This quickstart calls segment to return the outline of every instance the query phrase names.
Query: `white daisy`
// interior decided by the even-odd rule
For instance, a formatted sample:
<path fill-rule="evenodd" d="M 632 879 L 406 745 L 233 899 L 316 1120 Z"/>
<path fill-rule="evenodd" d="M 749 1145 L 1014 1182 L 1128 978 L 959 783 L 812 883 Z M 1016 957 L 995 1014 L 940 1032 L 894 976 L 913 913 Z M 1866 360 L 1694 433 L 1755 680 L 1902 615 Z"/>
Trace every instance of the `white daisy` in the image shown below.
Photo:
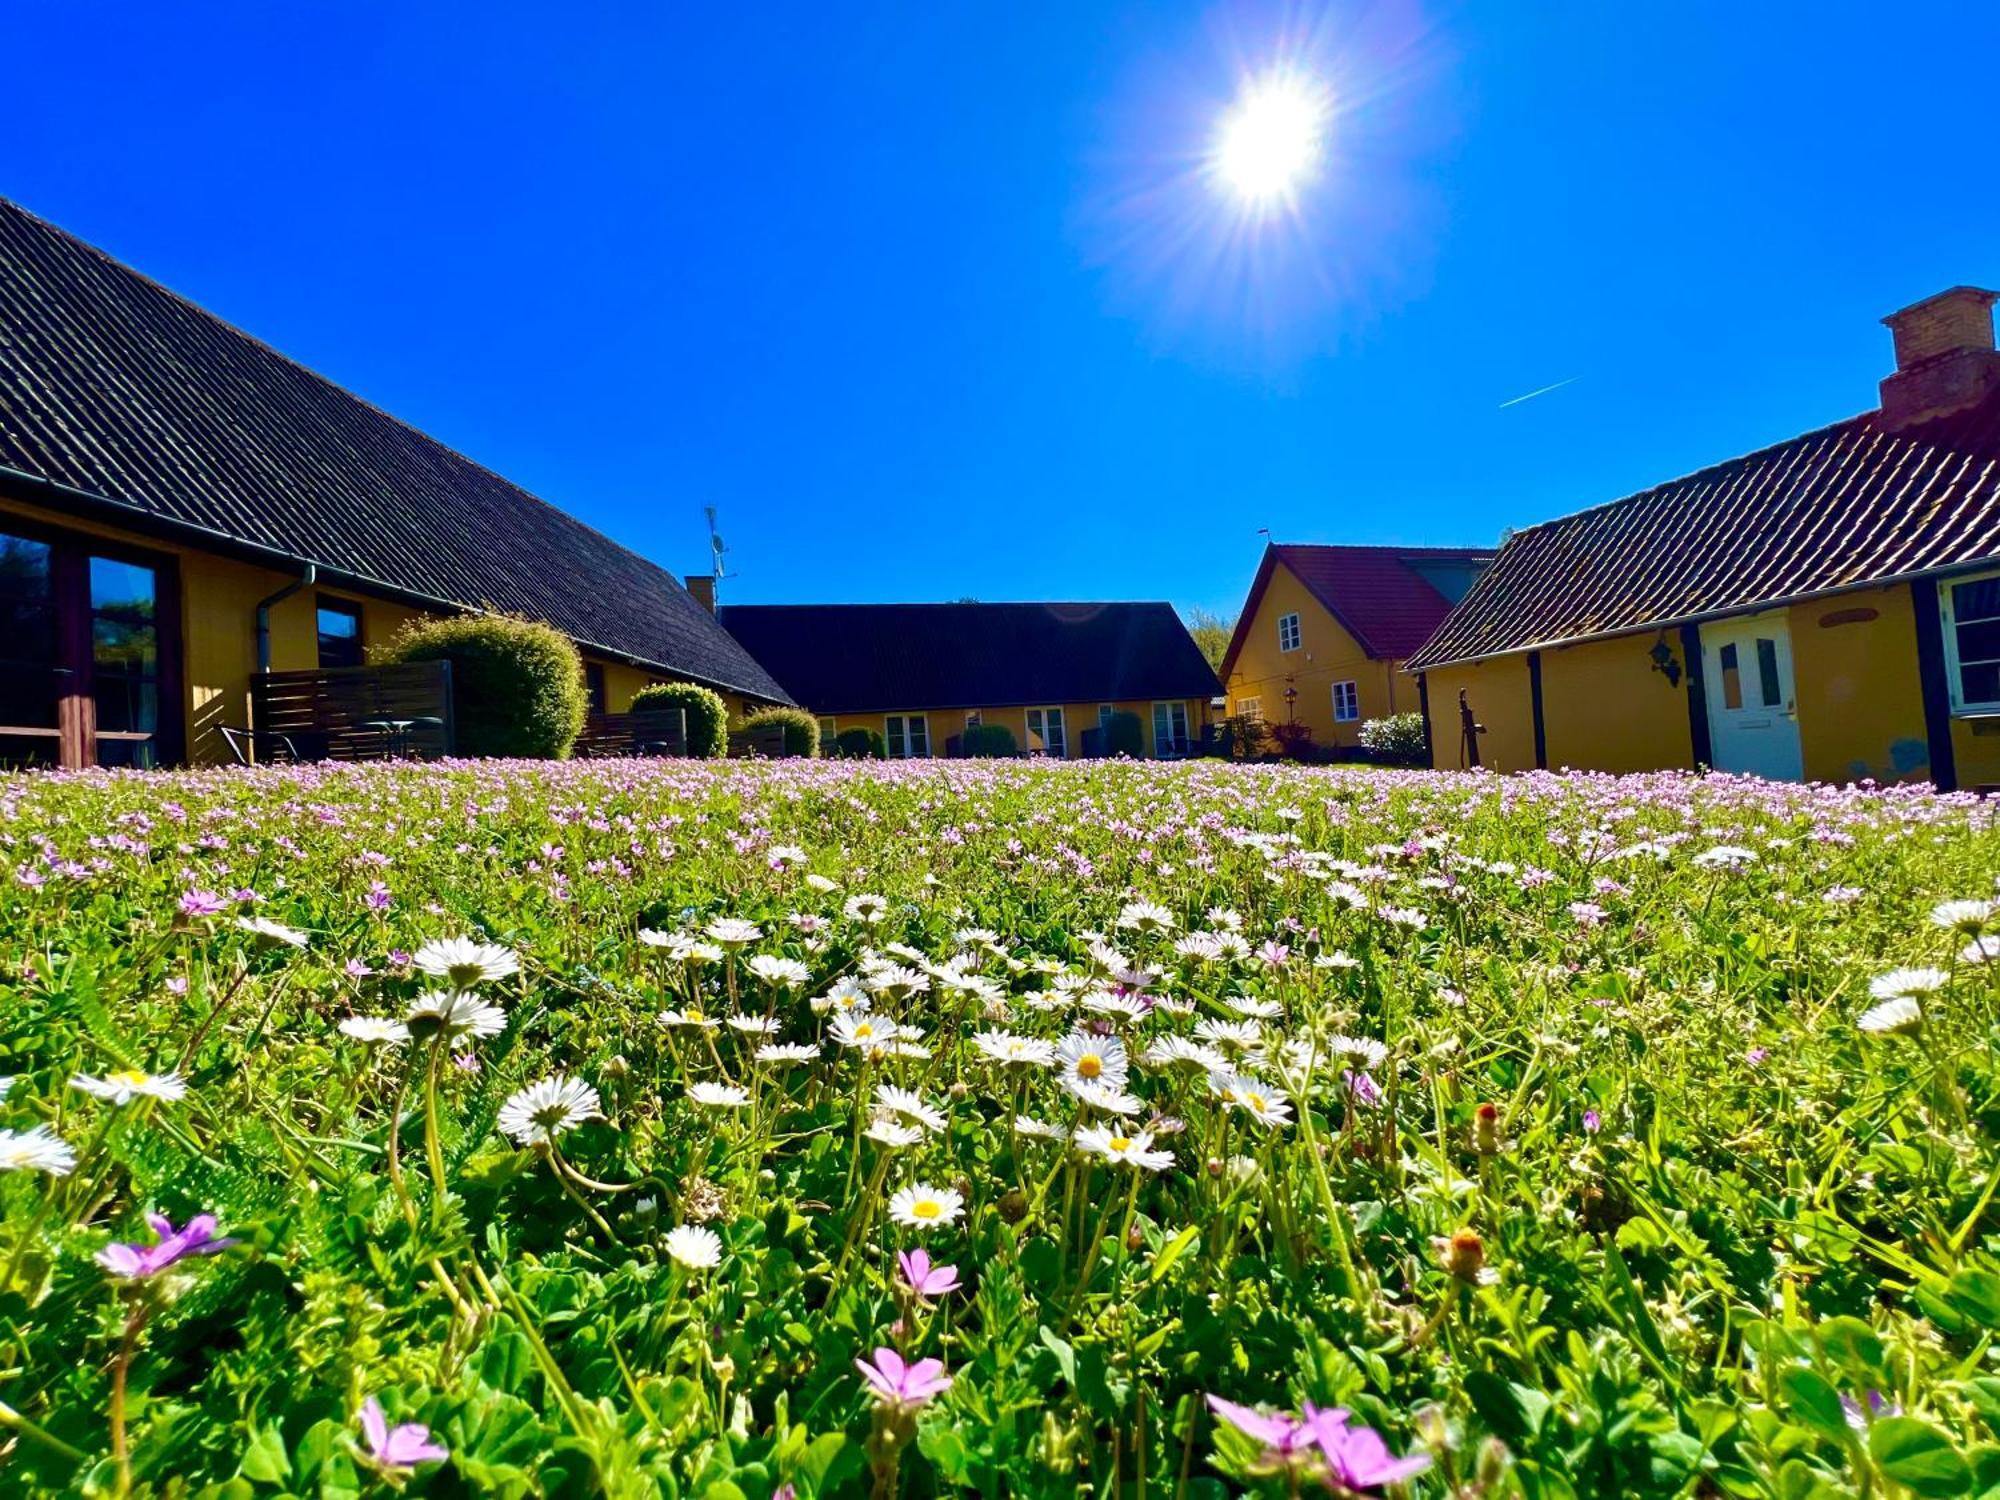
<path fill-rule="evenodd" d="M 815 873 L 806 875 L 804 883 L 810 888 L 818 892 L 825 893 L 830 892 L 837 888 L 837 882 L 826 876 Z"/>
<path fill-rule="evenodd" d="M 830 1033 L 835 1041 L 844 1047 L 873 1049 L 887 1046 L 899 1040 L 903 1034 L 903 1028 L 892 1020 L 864 1011 L 846 1011 L 835 1014 L 830 1026 Z"/>
<path fill-rule="evenodd" d="M 275 947 L 281 946 L 302 949 L 308 945 L 309 939 L 306 933 L 263 917 L 238 917 L 234 924 L 237 928 L 250 934 L 264 946 Z"/>
<path fill-rule="evenodd" d="M 963 1196 L 951 1188 L 936 1188 L 919 1182 L 899 1189 L 889 1203 L 889 1215 L 898 1223 L 915 1228 L 926 1229 L 952 1224 L 962 1215 L 964 1204 Z"/>
<path fill-rule="evenodd" d="M 1186 1067 L 1199 1069 L 1205 1072 L 1226 1071 L 1229 1065 L 1221 1052 L 1179 1034 L 1157 1037 L 1141 1057 L 1142 1063 L 1153 1068 Z"/>
<path fill-rule="evenodd" d="M 557 1074 L 539 1081 L 513 1094 L 502 1106 L 497 1117 L 498 1128 L 522 1146 L 548 1145 L 591 1119 L 604 1118 L 600 1098 L 595 1088 L 580 1080 Z"/>
<path fill-rule="evenodd" d="M 1145 1000 L 1133 993 L 1103 989 L 1089 991 L 1081 1002 L 1084 1009 L 1093 1013 L 1113 1017 L 1115 1022 L 1129 1023 L 1143 1018 L 1151 1008 Z"/>
<path fill-rule="evenodd" d="M 1102 1112 L 1129 1118 L 1143 1113 L 1147 1109 L 1144 1101 L 1124 1090 L 1121 1085 L 1098 1082 L 1086 1082 L 1066 1077 L 1063 1082 L 1067 1090 L 1085 1105 Z"/>
<path fill-rule="evenodd" d="M 885 1114 L 872 1115 L 863 1133 L 870 1139 L 887 1146 L 898 1149 L 913 1145 L 924 1139 L 924 1131 L 920 1128 Z"/>
<path fill-rule="evenodd" d="M 67 1175 L 74 1168 L 75 1156 L 73 1148 L 57 1137 L 46 1126 L 38 1125 L 26 1131 L 0 1130 L 0 1171 L 34 1170 L 57 1176 Z"/>
<path fill-rule="evenodd" d="M 1950 980 L 1947 971 L 1929 967 L 1913 968 L 1906 967 L 1892 970 L 1872 980 L 1869 986 L 1870 995 L 1877 1000 L 1929 994 L 1943 987 Z"/>
<path fill-rule="evenodd" d="M 746 967 L 751 975 L 769 984 L 789 988 L 802 986 L 810 980 L 810 971 L 805 964 L 797 960 L 760 953 L 749 959 Z"/>
<path fill-rule="evenodd" d="M 1173 1165 L 1174 1157 L 1171 1151 L 1152 1149 L 1153 1135 L 1144 1131 L 1128 1135 L 1113 1127 L 1083 1126 L 1076 1131 L 1075 1142 L 1080 1152 L 1102 1157 L 1115 1164 L 1156 1172 L 1165 1170 Z"/>
<path fill-rule="evenodd" d="M 1694 856 L 1692 862 L 1696 866 L 1706 868 L 1740 868 L 1757 862 L 1759 858 L 1755 851 L 1736 845 L 1721 844 L 1712 847 Z"/>
<path fill-rule="evenodd" d="M 1261 1040 L 1262 1028 L 1256 1022 L 1230 1022 L 1206 1017 L 1196 1025 L 1196 1034 L 1200 1039 L 1226 1051 L 1241 1051 L 1257 1046 Z"/>
<path fill-rule="evenodd" d="M 688 1270 L 707 1270 L 719 1265 L 723 1251 L 722 1242 L 714 1231 L 701 1226 L 681 1225 L 669 1231 L 665 1238 L 665 1249 L 675 1263 Z"/>
<path fill-rule="evenodd" d="M 466 991 L 426 991 L 412 1005 L 406 1016 L 409 1033 L 413 1038 L 426 1039 L 441 1035 L 452 1039 L 489 1037 L 503 1031 L 507 1017 L 502 1009 Z"/>
<path fill-rule="evenodd" d="M 1055 1045 L 1045 1040 L 1020 1036 L 1003 1030 L 984 1030 L 974 1034 L 972 1040 L 975 1047 L 984 1058 L 997 1064 L 1046 1067 L 1054 1063 Z"/>
<path fill-rule="evenodd" d="M 414 957 L 415 966 L 422 973 L 446 980 L 455 990 L 467 990 L 480 983 L 496 981 L 519 973 L 518 956 L 508 948 L 467 937 L 454 937 L 430 941 L 421 946 Z"/>
<path fill-rule="evenodd" d="M 889 907 L 887 899 L 877 894 L 861 893 L 847 899 L 843 906 L 843 914 L 850 920 L 869 925 L 877 924 L 886 917 Z"/>
<path fill-rule="evenodd" d="M 1292 1122 L 1291 1102 L 1282 1091 L 1272 1088 L 1253 1078 L 1236 1073 L 1214 1087 L 1217 1094 L 1265 1126 L 1281 1126 Z"/>
<path fill-rule="evenodd" d="M 1352 1064 L 1368 1069 L 1378 1069 L 1387 1058 L 1387 1048 L 1383 1043 L 1372 1038 L 1341 1035 L 1336 1035 L 1328 1039 L 1327 1045 L 1329 1052 Z"/>
<path fill-rule="evenodd" d="M 1993 901 L 1980 899 L 1945 900 L 1935 906 L 1930 915 L 1931 922 L 1939 927 L 1971 933 L 1979 931 L 1994 916 L 1997 904 Z"/>
<path fill-rule="evenodd" d="M 1283 1014 L 1283 1006 L 1275 1001 L 1250 997 L 1229 995 L 1222 997 L 1222 1003 L 1237 1014 L 1259 1020 L 1272 1020 Z"/>
<path fill-rule="evenodd" d="M 1112 1086 L 1122 1089 L 1128 1075 L 1128 1058 L 1124 1043 L 1115 1036 L 1101 1038 L 1080 1030 L 1063 1039 L 1055 1049 L 1056 1062 L 1066 1082 Z"/>
<path fill-rule="evenodd" d="M 702 1081 L 689 1085 L 686 1095 L 692 1102 L 706 1106 L 736 1108 L 746 1105 L 749 1098 L 749 1091 L 738 1086 L 706 1081 Z"/>
<path fill-rule="evenodd" d="M 1172 911 L 1167 906 L 1145 901 L 1136 901 L 1125 904 L 1115 924 L 1120 928 L 1149 934 L 1171 932 L 1177 925 Z"/>
<path fill-rule="evenodd" d="M 888 963 L 870 972 L 866 980 L 867 988 L 877 995 L 893 1000 L 900 1000 L 928 991 L 931 986 L 930 977 L 914 968 Z"/>
<path fill-rule="evenodd" d="M 850 976 L 842 976 L 823 995 L 812 998 L 809 1003 L 813 1010 L 822 1012 L 830 1010 L 841 1011 L 872 1008 L 873 998 L 861 982 Z"/>
<path fill-rule="evenodd" d="M 662 1027 L 708 1030 L 717 1029 L 721 1024 L 720 1020 L 705 1013 L 697 1006 L 690 1005 L 683 1008 L 669 1009 L 661 1012 L 657 1019 Z"/>
<path fill-rule="evenodd" d="M 778 1034 L 783 1028 L 781 1022 L 775 1018 L 769 1018 L 737 1014 L 727 1017 L 727 1024 L 733 1029 L 746 1034 L 770 1036 Z"/>
<path fill-rule="evenodd" d="M 1914 997 L 1903 995 L 1891 999 L 1870 1009 L 1857 1018 L 1856 1027 L 1865 1033 L 1880 1035 L 1910 1035 L 1921 1029 L 1922 1021 L 1921 1007 Z"/>
<path fill-rule="evenodd" d="M 410 1034 L 408 1026 L 403 1022 L 387 1017 L 355 1015 L 344 1018 L 338 1025 L 339 1031 L 348 1037 L 370 1044 L 391 1044 L 406 1041 Z"/>
<path fill-rule="evenodd" d="M 757 1061 L 775 1064 L 792 1064 L 813 1061 L 820 1056 L 820 1048 L 814 1043 L 768 1043 L 758 1047 L 754 1055 Z"/>
<path fill-rule="evenodd" d="M 1064 1140 L 1069 1132 L 1061 1125 L 1045 1122 L 1035 1117 L 1017 1114 L 1012 1120 L 1012 1128 L 1019 1135 L 1041 1139 Z"/>
<path fill-rule="evenodd" d="M 726 916 L 712 919 L 704 929 L 705 936 L 727 950 L 737 950 L 764 937 L 764 930 L 756 923 L 746 919 Z"/>
<path fill-rule="evenodd" d="M 936 1132 L 944 1130 L 948 1122 L 944 1112 L 926 1103 L 917 1092 L 889 1084 L 882 1084 L 876 1090 L 875 1101 L 878 1112 L 888 1113 Z"/>
<path fill-rule="evenodd" d="M 70 1079 L 71 1087 L 121 1107 L 141 1096 L 170 1102 L 185 1097 L 187 1090 L 185 1082 L 176 1074 L 152 1075 L 136 1070 L 117 1070 L 100 1079 L 80 1074 Z"/>
<path fill-rule="evenodd" d="M 1960 957 L 1962 961 L 1969 963 L 1988 963 L 2000 958 L 2000 935 L 1986 934 L 1974 938 L 1961 950 Z"/>

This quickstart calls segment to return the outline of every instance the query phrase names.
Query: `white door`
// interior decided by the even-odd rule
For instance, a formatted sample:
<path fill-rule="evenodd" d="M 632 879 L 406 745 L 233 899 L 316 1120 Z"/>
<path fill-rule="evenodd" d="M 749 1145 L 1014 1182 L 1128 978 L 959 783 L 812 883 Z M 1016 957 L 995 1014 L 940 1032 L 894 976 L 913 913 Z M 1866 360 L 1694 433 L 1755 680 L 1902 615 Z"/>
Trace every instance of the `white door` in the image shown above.
<path fill-rule="evenodd" d="M 1712 623 L 1701 627 L 1705 692 L 1713 765 L 1718 770 L 1755 775 L 1774 780 L 1801 781 L 1803 770 L 1789 634 L 1784 615 L 1774 613 Z"/>

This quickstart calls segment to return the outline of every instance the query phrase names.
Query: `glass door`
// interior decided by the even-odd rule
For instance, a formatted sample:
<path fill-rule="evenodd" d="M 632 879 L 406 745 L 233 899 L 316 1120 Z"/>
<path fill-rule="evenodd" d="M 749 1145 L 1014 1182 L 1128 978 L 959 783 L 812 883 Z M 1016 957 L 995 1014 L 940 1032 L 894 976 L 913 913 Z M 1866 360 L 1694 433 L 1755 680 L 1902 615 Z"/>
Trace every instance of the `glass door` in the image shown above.
<path fill-rule="evenodd" d="M 0 531 L 0 769 L 45 766 L 150 767 L 178 757 L 175 611 L 167 607 L 174 575 L 169 561 L 105 549 L 81 537 L 24 535 Z"/>

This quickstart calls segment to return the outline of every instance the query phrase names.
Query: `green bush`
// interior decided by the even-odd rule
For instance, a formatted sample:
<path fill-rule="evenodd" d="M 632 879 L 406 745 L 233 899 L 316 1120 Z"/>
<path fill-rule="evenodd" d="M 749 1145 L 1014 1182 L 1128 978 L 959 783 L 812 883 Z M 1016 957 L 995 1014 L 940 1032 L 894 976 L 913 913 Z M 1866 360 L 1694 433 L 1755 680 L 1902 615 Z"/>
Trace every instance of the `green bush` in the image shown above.
<path fill-rule="evenodd" d="M 1270 748 L 1271 737 L 1267 726 L 1261 718 L 1244 714 L 1233 714 L 1221 721 L 1217 743 L 1218 753 L 1226 758 L 1239 759 L 1258 759 Z"/>
<path fill-rule="evenodd" d="M 1017 742 L 1010 729 L 1004 724 L 982 724 L 966 728 L 961 739 L 962 752 L 966 757 L 979 758 L 1012 757 L 1018 753 Z"/>
<path fill-rule="evenodd" d="M 1413 711 L 1370 720 L 1364 723 L 1359 730 L 1359 742 L 1382 759 L 1413 765 L 1423 764 L 1425 760 L 1425 732 L 1423 714 Z"/>
<path fill-rule="evenodd" d="M 1144 757 L 1144 738 L 1142 721 L 1139 715 L 1130 711 L 1115 711 L 1103 724 L 1106 756 L 1127 756 L 1135 759 Z"/>
<path fill-rule="evenodd" d="M 775 724 L 783 729 L 785 756 L 795 758 L 818 758 L 820 743 L 820 731 L 816 717 L 804 708 L 774 706 L 751 712 L 741 722 L 740 728 L 751 730 Z"/>
<path fill-rule="evenodd" d="M 583 726 L 587 705 L 581 658 L 573 642 L 551 626 L 524 618 L 496 615 L 465 615 L 412 620 L 388 643 L 382 659 L 391 662 L 449 661 L 451 669 L 455 754 L 476 757 L 566 758 Z"/>
<path fill-rule="evenodd" d="M 694 758 L 722 758 L 727 752 L 727 707 L 720 695 L 708 688 L 689 682 L 650 683 L 633 694 L 632 710 L 680 707 L 685 715 L 687 755 Z"/>
<path fill-rule="evenodd" d="M 881 733 L 865 726 L 857 726 L 839 732 L 835 739 L 838 753 L 842 758 L 865 759 L 886 759 L 886 743 Z"/>

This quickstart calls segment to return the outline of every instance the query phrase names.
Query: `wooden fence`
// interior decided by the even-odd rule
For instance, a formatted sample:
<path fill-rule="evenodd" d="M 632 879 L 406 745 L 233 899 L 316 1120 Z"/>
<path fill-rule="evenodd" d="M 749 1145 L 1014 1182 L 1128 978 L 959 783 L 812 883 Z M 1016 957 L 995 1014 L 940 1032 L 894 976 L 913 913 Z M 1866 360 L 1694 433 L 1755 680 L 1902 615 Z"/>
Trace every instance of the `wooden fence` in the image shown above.
<path fill-rule="evenodd" d="M 428 758 L 452 754 L 454 739 L 450 662 L 438 661 L 375 666 L 260 673 L 250 679 L 254 727 L 260 741 L 278 735 L 290 742 L 300 759 L 364 760 L 391 757 Z"/>

